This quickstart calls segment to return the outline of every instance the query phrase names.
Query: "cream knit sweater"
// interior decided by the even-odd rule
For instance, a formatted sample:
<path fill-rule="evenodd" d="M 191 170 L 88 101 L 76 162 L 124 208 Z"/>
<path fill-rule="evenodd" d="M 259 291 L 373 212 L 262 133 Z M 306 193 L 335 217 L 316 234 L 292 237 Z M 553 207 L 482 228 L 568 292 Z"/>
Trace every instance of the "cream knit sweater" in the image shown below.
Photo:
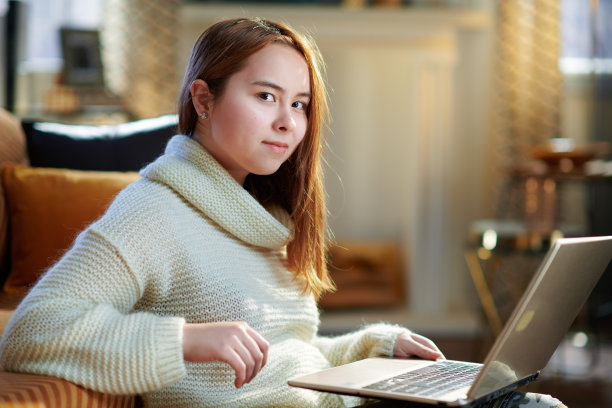
<path fill-rule="evenodd" d="M 335 395 L 293 388 L 286 384 L 287 378 L 373 355 L 391 355 L 396 336 L 406 329 L 382 324 L 367 327 L 357 332 L 333 338 L 317 336 L 319 317 L 314 297 L 302 294 L 301 289 L 285 266 L 284 247 L 291 238 L 289 217 L 284 211 L 267 211 L 251 196 L 194 140 L 180 135 L 171 139 L 164 155 L 141 171 L 142 177 L 119 194 L 104 216 L 90 226 L 76 238 L 74 245 L 28 294 L 11 319 L 0 344 L 0 365 L 6 370 L 36 373 L 60 377 L 92 389 L 110 393 L 141 393 L 147 406 L 161 407 L 310 406 L 342 406 L 343 400 Z M 270 343 L 268 363 L 253 381 L 239 389 L 234 388 L 234 371 L 225 363 L 192 363 L 183 361 L 181 332 L 184 322 L 214 322 L 244 320 Z"/>

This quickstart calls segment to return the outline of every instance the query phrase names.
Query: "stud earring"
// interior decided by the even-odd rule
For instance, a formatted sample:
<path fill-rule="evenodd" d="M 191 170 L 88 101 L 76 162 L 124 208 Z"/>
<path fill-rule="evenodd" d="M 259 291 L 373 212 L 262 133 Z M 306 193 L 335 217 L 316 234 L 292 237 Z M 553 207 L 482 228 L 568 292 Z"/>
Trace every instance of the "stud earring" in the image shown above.
<path fill-rule="evenodd" d="M 200 116 L 201 119 L 204 120 L 208 119 L 208 114 L 205 112 L 203 112 Z"/>

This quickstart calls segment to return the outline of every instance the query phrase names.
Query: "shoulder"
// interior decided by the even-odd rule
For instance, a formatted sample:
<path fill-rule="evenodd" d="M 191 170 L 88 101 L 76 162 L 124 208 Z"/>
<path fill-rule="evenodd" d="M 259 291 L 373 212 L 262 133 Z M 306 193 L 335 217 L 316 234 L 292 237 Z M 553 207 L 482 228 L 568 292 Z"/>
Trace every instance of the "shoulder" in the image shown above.
<path fill-rule="evenodd" d="M 90 231 L 100 236 L 119 253 L 132 268 L 136 270 L 164 269 L 173 259 L 176 252 L 185 241 L 183 237 L 194 233 L 195 226 L 209 223 L 201 215 L 197 213 L 171 189 L 164 185 L 145 179 L 140 179 L 127 187 L 116 196 L 104 215 L 89 227 Z"/>
<path fill-rule="evenodd" d="M 183 224 L 190 223 L 184 221 L 185 217 L 191 220 L 195 217 L 200 218 L 181 197 L 165 185 L 145 179 L 140 179 L 127 187 L 118 194 L 102 217 L 90 227 L 112 242 L 129 240 L 133 242 L 140 239 L 151 240 L 152 235 L 162 238 L 173 229 L 173 225 L 179 220 L 183 220 Z"/>
<path fill-rule="evenodd" d="M 168 211 L 169 206 L 174 205 L 174 201 L 181 200 L 170 189 L 163 185 L 145 179 L 141 179 L 128 186 L 118 194 L 112 202 L 101 220 L 103 225 L 106 222 L 127 222 L 131 220 L 145 220 L 151 217 L 158 217 L 163 213 Z"/>

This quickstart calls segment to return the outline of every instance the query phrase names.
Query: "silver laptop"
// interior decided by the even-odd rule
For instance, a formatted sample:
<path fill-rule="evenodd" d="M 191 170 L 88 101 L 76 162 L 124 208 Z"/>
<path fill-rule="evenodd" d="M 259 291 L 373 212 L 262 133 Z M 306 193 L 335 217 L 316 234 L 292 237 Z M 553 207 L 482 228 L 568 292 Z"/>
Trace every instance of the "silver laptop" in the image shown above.
<path fill-rule="evenodd" d="M 496 398 L 536 379 L 540 370 L 544 368 L 612 258 L 612 236 L 603 237 L 570 238 L 558 239 L 548 252 L 505 326 L 489 352 L 483 364 L 447 360 L 438 362 L 415 359 L 383 358 L 371 358 L 290 379 L 288 385 L 321 391 L 385 399 L 401 400 L 446 406 L 464 406 L 479 403 Z M 449 384 L 445 378 L 450 370 Z"/>

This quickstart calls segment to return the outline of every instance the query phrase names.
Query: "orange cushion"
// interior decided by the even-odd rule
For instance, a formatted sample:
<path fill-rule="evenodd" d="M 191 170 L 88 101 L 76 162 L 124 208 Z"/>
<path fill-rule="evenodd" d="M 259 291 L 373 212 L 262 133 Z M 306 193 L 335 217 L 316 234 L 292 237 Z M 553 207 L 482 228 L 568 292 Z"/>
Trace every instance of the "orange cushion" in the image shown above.
<path fill-rule="evenodd" d="M 25 293 L 45 270 L 58 260 L 71 245 L 79 232 L 102 215 L 116 194 L 127 185 L 139 178 L 137 172 L 101 172 L 29 167 L 13 164 L 5 164 L 2 168 L 2 177 L 7 199 L 11 228 L 11 271 L 4 285 L 5 292 L 16 294 Z"/>
<path fill-rule="evenodd" d="M 0 108 L 0 164 L 7 162 L 17 163 L 27 165 L 28 163 L 28 158 L 26 146 L 26 138 L 19 119 L 4 109 Z M 1 184 L 0 186 L 0 262 L 3 261 L 6 250 L 8 231 L 8 216 L 5 201 L 1 198 L 4 194 Z"/>
<path fill-rule="evenodd" d="M 15 408 L 37 407 L 56 408 L 72 407 L 127 408 L 140 406 L 139 400 L 136 396 L 114 395 L 105 394 L 86 389 L 64 380 L 45 376 L 11 373 L 0 371 L 0 407 Z"/>

